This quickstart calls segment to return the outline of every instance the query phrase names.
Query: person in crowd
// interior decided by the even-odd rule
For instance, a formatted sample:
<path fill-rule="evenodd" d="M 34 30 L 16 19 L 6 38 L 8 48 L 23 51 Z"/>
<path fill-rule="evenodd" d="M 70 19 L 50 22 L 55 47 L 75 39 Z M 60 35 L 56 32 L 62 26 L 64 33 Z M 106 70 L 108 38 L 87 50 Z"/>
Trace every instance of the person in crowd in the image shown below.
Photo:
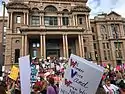
<path fill-rule="evenodd" d="M 6 89 L 7 86 L 5 82 L 1 81 L 0 82 L 0 94 L 6 94 L 6 91 L 7 87 Z"/>
<path fill-rule="evenodd" d="M 119 83 L 119 85 L 118 85 L 120 89 L 119 88 L 120 94 L 125 94 L 125 84 L 123 80 L 122 79 Z"/>
<path fill-rule="evenodd" d="M 102 82 L 104 80 L 101 80 L 96 92 L 96 94 L 106 94 L 106 93 L 103 87 Z"/>
<path fill-rule="evenodd" d="M 47 88 L 47 94 L 58 94 L 56 85 L 54 85 L 54 78 L 50 77 L 48 80 L 49 84 Z"/>
<path fill-rule="evenodd" d="M 40 91 L 42 94 L 46 94 L 47 90 L 47 81 L 43 78 L 45 77 L 40 77 L 41 84 Z"/>
<path fill-rule="evenodd" d="M 105 80 L 105 84 L 103 86 L 104 89 L 107 94 L 119 94 L 119 87 L 118 87 L 113 84 L 112 85 L 109 78 L 106 78 Z"/>

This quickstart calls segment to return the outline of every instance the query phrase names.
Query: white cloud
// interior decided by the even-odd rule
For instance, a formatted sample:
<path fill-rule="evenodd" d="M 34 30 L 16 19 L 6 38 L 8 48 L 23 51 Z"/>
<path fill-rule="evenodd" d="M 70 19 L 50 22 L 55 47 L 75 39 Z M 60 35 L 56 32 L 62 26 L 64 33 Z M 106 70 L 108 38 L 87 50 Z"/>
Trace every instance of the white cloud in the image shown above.
<path fill-rule="evenodd" d="M 96 4 L 96 2 L 94 3 L 89 3 L 93 0 L 89 0 L 88 5 L 92 10 L 90 14 L 91 16 L 90 17 L 92 18 L 96 15 L 101 12 L 109 13 L 111 10 L 115 11 L 124 17 L 125 17 L 125 10 L 124 12 L 125 6 L 125 0 L 100 0 L 100 6 L 99 6 L 96 8 L 94 8 Z"/>
<path fill-rule="evenodd" d="M 3 14 L 3 10 L 2 1 L 5 1 L 6 3 L 10 0 L 0 0 L 0 4 L 1 2 L 0 7 L 0 16 L 4 15 Z M 5 9 L 5 15 L 7 16 L 8 15 L 7 12 L 6 7 Z"/>

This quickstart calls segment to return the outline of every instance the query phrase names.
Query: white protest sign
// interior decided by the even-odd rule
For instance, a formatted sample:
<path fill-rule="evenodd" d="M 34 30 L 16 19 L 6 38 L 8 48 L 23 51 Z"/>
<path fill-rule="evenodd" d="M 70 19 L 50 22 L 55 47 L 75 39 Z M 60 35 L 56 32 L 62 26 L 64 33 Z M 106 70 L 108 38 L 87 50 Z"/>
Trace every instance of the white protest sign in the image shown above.
<path fill-rule="evenodd" d="M 59 93 L 60 94 L 95 94 L 95 93 L 100 82 L 101 78 L 103 74 L 103 70 L 104 70 L 103 68 L 82 58 L 72 54 L 70 57 L 69 62 L 69 66 L 66 70 L 65 73 L 64 78 L 60 84 Z"/>
<path fill-rule="evenodd" d="M 21 94 L 30 94 L 31 91 L 30 86 L 30 76 L 31 72 L 30 63 L 29 56 L 27 56 L 19 58 L 19 64 L 20 74 L 21 88 Z"/>

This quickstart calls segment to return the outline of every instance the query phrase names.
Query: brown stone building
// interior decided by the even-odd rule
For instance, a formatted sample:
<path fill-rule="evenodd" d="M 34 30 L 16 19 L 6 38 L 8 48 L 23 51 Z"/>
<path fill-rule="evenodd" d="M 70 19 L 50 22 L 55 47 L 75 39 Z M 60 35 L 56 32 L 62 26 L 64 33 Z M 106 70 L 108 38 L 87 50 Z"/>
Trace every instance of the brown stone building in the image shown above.
<path fill-rule="evenodd" d="M 5 65 L 8 65 L 18 63 L 18 58 L 22 56 L 29 55 L 30 53 L 31 58 L 34 57 L 42 58 L 46 59 L 46 58 L 51 56 L 58 57 L 63 57 L 68 58 L 71 53 L 75 54 L 98 63 L 110 63 L 114 65 L 118 62 L 120 63 L 124 63 L 125 57 L 124 52 L 125 46 L 125 42 L 124 23 L 124 19 L 118 14 L 114 12 L 112 12 L 108 14 L 99 15 L 93 19 L 89 19 L 90 8 L 86 6 L 86 4 L 88 0 L 18 0 L 10 0 L 8 4 L 7 3 L 8 16 L 8 20 L 6 38 L 5 62 Z M 91 20 L 91 25 L 90 23 Z"/>
<path fill-rule="evenodd" d="M 2 55 L 5 56 L 5 53 L 4 52 L 5 52 L 6 28 L 7 28 L 7 17 L 5 17 L 5 21 L 4 21 L 4 30 L 3 30 L 3 17 L 2 16 L 0 16 L 0 52 L 2 52 Z M 2 36 L 3 36 L 3 38 L 4 40 L 3 40 L 3 44 L 2 44 Z M 3 58 L 0 56 L 0 59 Z M 4 34 L 2 35 L 3 32 L 4 31 Z M 2 46 L 3 46 L 3 49 L 2 49 Z M 2 50 L 4 50 L 2 51 Z"/>
<path fill-rule="evenodd" d="M 95 57 L 97 61 L 98 62 L 102 64 L 107 63 L 107 64 L 109 63 L 115 66 L 120 64 L 125 63 L 125 18 L 123 18 L 118 14 L 117 13 L 112 11 L 108 14 L 104 14 L 104 13 L 97 16 L 95 18 L 91 20 L 91 25 L 93 37 L 93 46 L 94 44 Z"/>

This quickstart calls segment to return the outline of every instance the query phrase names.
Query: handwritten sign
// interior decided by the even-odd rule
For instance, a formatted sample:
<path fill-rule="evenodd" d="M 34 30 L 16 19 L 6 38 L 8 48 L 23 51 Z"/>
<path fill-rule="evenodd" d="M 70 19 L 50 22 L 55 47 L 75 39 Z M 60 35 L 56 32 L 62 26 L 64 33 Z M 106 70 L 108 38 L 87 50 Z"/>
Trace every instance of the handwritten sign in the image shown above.
<path fill-rule="evenodd" d="M 60 84 L 59 93 L 60 94 L 95 94 L 96 91 L 100 81 L 103 74 L 103 70 L 104 70 L 103 68 L 97 65 L 86 60 L 82 58 L 72 54 L 70 57 L 69 61 L 69 65 L 65 72 L 64 77 L 64 78 Z"/>
<path fill-rule="evenodd" d="M 36 65 L 32 64 L 31 67 L 31 82 L 36 82 L 37 81 L 37 77 L 38 71 L 36 68 Z"/>
<path fill-rule="evenodd" d="M 19 70 L 17 67 L 13 66 L 11 70 L 10 75 L 8 77 L 16 81 L 18 76 Z"/>
<path fill-rule="evenodd" d="M 31 89 L 30 88 L 30 76 L 31 72 L 30 63 L 29 55 L 27 56 L 26 56 L 19 58 L 19 65 L 20 73 L 21 87 L 21 94 L 30 94 Z"/>

